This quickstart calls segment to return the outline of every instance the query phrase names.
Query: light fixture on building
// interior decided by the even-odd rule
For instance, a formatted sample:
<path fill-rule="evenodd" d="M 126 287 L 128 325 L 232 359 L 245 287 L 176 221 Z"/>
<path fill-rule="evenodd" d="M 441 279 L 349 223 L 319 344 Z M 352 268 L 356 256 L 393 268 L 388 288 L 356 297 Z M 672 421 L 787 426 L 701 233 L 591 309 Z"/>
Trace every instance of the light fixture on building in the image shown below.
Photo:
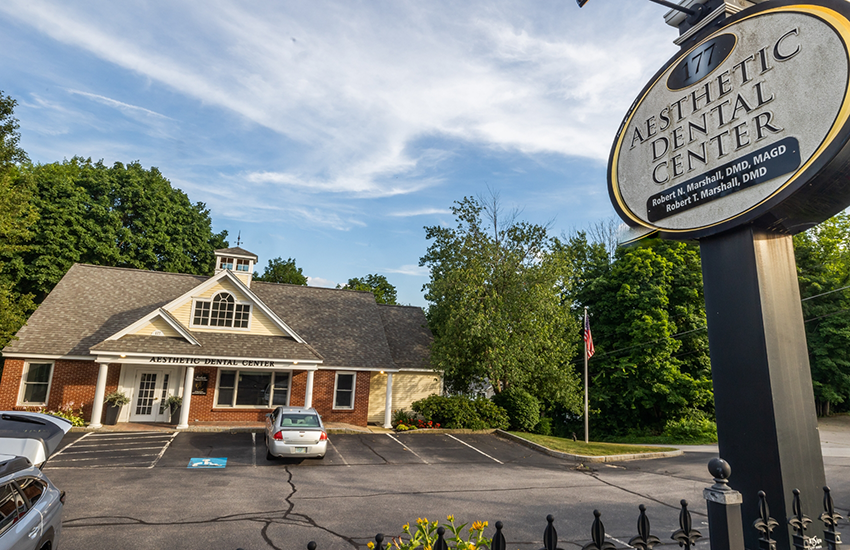
<path fill-rule="evenodd" d="M 294 364 L 292 365 L 297 365 L 298 363 L 298 361 L 296 361 L 292 363 Z"/>
<path fill-rule="evenodd" d="M 126 355 L 125 354 L 121 354 L 120 357 L 121 358 L 126 358 Z"/>
<path fill-rule="evenodd" d="M 385 374 L 385 373 L 382 369 L 380 372 L 381 375 Z"/>

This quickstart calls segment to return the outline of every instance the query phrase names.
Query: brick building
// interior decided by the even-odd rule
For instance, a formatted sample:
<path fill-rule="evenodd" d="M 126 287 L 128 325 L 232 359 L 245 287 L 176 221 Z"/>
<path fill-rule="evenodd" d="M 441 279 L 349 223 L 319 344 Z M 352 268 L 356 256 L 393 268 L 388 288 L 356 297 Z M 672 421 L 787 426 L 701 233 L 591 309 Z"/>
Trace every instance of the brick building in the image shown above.
<path fill-rule="evenodd" d="M 343 422 L 364 426 L 369 422 L 389 424 L 389 412 L 442 389 L 440 379 L 429 367 L 430 332 L 420 307 L 378 305 L 371 293 L 251 281 L 257 256 L 238 247 L 216 251 L 216 269 L 213 277 L 74 264 L 4 351 L 5 364 L 0 385 L 0 410 L 46 407 L 49 411 L 73 403 L 95 427 L 101 424 L 104 395 L 117 390 L 129 396 L 130 404 L 122 408 L 118 421 L 141 422 L 167 422 L 169 413 L 164 401 L 173 394 L 184 399 L 178 429 L 194 423 L 230 421 L 260 421 L 277 405 L 314 406 L 327 422 Z"/>

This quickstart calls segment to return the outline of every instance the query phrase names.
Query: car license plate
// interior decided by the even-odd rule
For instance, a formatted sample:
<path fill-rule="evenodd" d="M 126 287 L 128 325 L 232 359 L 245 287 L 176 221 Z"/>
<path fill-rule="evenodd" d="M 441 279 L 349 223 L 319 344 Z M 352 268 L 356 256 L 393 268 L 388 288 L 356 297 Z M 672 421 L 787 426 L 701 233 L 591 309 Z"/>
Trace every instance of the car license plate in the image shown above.
<path fill-rule="evenodd" d="M 307 449 L 307 447 L 295 447 L 295 453 L 306 453 Z"/>

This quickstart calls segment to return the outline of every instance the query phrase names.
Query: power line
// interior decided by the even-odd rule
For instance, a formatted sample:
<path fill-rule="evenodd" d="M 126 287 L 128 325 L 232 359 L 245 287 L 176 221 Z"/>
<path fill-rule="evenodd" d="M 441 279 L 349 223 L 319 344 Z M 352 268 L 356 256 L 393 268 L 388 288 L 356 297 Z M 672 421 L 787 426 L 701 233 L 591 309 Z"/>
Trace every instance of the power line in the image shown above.
<path fill-rule="evenodd" d="M 819 294 L 802 299 L 801 302 L 802 302 L 815 298 L 826 295 L 843 290 L 850 288 L 850 285 L 844 287 Z"/>

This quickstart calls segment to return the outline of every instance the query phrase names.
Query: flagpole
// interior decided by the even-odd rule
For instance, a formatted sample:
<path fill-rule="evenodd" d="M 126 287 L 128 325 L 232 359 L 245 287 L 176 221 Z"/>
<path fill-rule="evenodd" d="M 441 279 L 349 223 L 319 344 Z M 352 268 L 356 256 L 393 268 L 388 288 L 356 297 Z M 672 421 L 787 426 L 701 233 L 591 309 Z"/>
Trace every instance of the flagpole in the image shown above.
<path fill-rule="evenodd" d="M 588 346 L 587 341 L 588 337 L 587 332 L 588 323 L 587 318 L 587 306 L 584 309 L 584 329 L 583 327 L 584 335 L 584 384 L 584 435 L 585 443 L 589 444 L 589 432 L 588 409 Z"/>

